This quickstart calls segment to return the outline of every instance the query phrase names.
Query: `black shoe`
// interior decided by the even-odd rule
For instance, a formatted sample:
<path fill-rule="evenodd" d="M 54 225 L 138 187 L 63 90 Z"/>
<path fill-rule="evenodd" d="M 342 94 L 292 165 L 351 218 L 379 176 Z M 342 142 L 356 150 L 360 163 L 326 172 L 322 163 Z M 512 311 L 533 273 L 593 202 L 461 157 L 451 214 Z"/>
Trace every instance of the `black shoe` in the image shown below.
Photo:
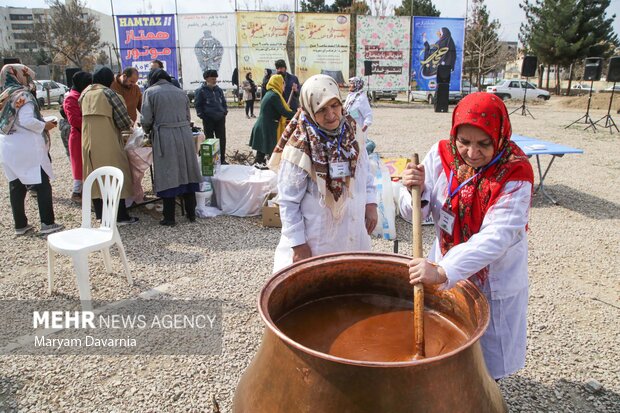
<path fill-rule="evenodd" d="M 189 222 L 194 223 L 192 222 L 196 222 L 196 216 L 194 215 L 192 216 L 188 215 L 187 217 L 189 221 Z"/>
<path fill-rule="evenodd" d="M 229 163 L 227 161 L 223 160 L 221 161 L 221 165 L 229 165 Z"/>
<path fill-rule="evenodd" d="M 175 227 L 176 223 L 175 221 L 172 221 L 164 219 L 160 221 L 160 225 L 173 227 L 174 225 Z"/>

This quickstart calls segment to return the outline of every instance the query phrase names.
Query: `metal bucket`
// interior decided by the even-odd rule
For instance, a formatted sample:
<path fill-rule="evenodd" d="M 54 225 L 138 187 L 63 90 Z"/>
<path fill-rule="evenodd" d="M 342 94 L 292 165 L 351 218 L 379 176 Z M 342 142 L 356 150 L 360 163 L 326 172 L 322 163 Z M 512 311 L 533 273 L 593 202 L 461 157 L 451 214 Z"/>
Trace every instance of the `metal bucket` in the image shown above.
<path fill-rule="evenodd" d="M 259 298 L 259 312 L 267 326 L 259 349 L 252 362 L 243 375 L 235 392 L 233 413 L 295 413 L 299 412 L 328 413 L 482 412 L 493 413 L 506 412 L 507 408 L 496 383 L 488 373 L 483 357 L 479 341 L 489 322 L 489 308 L 486 299 L 471 282 L 461 282 L 448 292 L 426 287 L 425 307 L 438 313 L 459 327 L 468 336 L 464 344 L 450 352 L 425 359 L 394 362 L 361 361 L 341 358 L 305 347 L 284 334 L 277 326 L 277 321 L 292 310 L 308 303 L 328 297 L 355 294 L 377 294 L 397 298 L 412 299 L 412 288 L 408 281 L 408 256 L 374 253 L 347 253 L 320 256 L 289 266 L 273 276 L 264 287 Z"/>

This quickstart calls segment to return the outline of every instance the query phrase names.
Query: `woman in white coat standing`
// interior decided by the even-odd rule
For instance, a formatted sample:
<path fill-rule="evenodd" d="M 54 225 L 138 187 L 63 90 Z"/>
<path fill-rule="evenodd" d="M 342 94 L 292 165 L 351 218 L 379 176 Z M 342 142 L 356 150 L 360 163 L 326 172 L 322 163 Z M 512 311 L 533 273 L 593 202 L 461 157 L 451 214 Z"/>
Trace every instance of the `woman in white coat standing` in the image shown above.
<path fill-rule="evenodd" d="M 297 261 L 314 256 L 335 252 L 371 250 L 370 235 L 377 222 L 376 196 L 373 178 L 369 173 L 369 164 L 364 141 L 360 141 L 351 121 L 345 116 L 337 84 L 331 77 L 324 75 L 314 75 L 306 81 L 301 90 L 301 108 L 290 122 L 275 148 L 269 164 L 270 168 L 278 171 L 278 196 L 282 226 L 282 235 L 274 256 L 274 272 Z"/>
<path fill-rule="evenodd" d="M 439 142 L 432 147 L 420 166 L 409 164 L 403 175 L 403 183 L 406 187 L 421 186 L 423 217 L 432 214 L 435 225 L 436 238 L 427 259 L 415 259 L 410 262 L 410 283 L 437 284 L 446 289 L 452 288 L 458 281 L 468 279 L 474 282 L 487 298 L 490 306 L 490 323 L 481 340 L 485 361 L 491 375 L 497 380 L 525 367 L 528 288 L 528 266 L 527 225 L 533 185 L 533 172 L 528 159 L 519 147 L 510 140 L 512 126 L 503 101 L 490 93 L 473 93 L 464 98 L 454 110 L 450 138 Z M 403 187 L 400 198 L 401 214 L 406 217 L 412 215 L 411 196 Z"/>
<path fill-rule="evenodd" d="M 357 124 L 361 129 L 364 134 L 372 123 L 373 119 L 372 112 L 368 98 L 364 92 L 364 80 L 359 77 L 353 77 L 349 79 L 349 93 L 345 101 L 344 106 L 345 112 L 355 120 Z"/>
<path fill-rule="evenodd" d="M 27 192 L 27 186 L 31 186 L 36 192 L 41 225 L 40 233 L 47 234 L 61 230 L 62 226 L 55 223 L 50 180 L 54 178 L 49 152 L 49 131 L 56 126 L 55 122 L 43 120 L 34 94 L 34 72 L 26 66 L 19 64 L 7 64 L 0 70 L 0 161 L 9 184 L 10 199 L 15 226 L 15 235 L 23 235 L 34 228 L 29 224 L 25 212 L 25 199 Z"/>

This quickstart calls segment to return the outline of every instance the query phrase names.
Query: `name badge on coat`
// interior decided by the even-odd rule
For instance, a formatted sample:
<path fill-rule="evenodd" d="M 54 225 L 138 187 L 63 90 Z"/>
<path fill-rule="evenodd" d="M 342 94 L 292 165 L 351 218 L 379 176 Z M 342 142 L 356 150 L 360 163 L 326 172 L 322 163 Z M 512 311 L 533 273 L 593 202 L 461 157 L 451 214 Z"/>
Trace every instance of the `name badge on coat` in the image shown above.
<path fill-rule="evenodd" d="M 333 178 L 342 178 L 347 177 L 351 175 L 350 166 L 349 162 L 335 162 L 329 164 L 330 176 Z"/>

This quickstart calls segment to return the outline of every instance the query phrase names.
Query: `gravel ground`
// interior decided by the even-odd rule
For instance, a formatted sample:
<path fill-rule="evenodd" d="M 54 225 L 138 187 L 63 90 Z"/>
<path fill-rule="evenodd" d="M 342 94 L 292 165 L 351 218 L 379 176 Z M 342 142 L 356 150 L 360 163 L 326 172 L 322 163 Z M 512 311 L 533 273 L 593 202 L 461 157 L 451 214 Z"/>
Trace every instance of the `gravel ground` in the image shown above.
<path fill-rule="evenodd" d="M 167 295 L 172 298 L 214 298 L 224 301 L 224 343 L 221 355 L 207 356 L 0 356 L 0 412 L 74 412 L 211 411 L 213 397 L 218 401 L 222 412 L 230 412 L 235 386 L 260 343 L 263 326 L 256 310 L 256 298 L 271 269 L 273 253 L 279 238 L 279 229 L 262 228 L 260 217 L 242 218 L 220 216 L 191 224 L 180 218 L 176 228 L 160 228 L 157 217 L 139 210 L 140 223 L 120 229 L 135 282 L 131 288 L 125 284 L 117 254 L 113 254 L 114 275 L 105 275 L 103 261 L 96 255 L 89 259 L 93 299 L 119 300 L 134 297 L 147 290 L 168 283 Z M 554 96 L 551 101 L 530 107 L 536 119 L 514 115 L 514 132 L 585 149 L 584 155 L 568 155 L 556 161 L 546 181 L 548 191 L 561 203 L 556 207 L 540 196 L 534 197 L 530 225 L 530 295 L 527 367 L 499 384 L 512 412 L 620 412 L 619 297 L 620 191 L 620 165 L 617 160 L 618 134 L 584 132 L 580 126 L 564 130 L 564 126 L 583 115 L 582 111 L 562 107 Z M 46 299 L 46 242 L 33 234 L 15 239 L 6 180 L 0 179 L 3 207 L 0 212 L 0 298 Z M 387 156 L 406 156 L 417 150 L 423 156 L 437 139 L 447 136 L 450 114 L 435 114 L 428 105 L 381 105 L 374 109 L 375 122 L 370 131 L 379 151 Z M 71 170 L 56 130 L 53 135 L 52 157 L 57 178 L 53 184 L 56 219 L 68 227 L 79 227 L 81 210 L 70 202 Z M 247 143 L 253 120 L 246 119 L 243 110 L 232 109 L 228 117 L 228 151 L 248 151 Z M 74 299 L 78 296 L 70 260 L 60 256 L 57 261 L 56 293 Z M 402 253 L 410 250 L 410 227 L 399 218 L 397 225 Z M 31 222 L 39 225 L 35 202 L 29 197 L 26 209 Z M 373 250 L 392 252 L 392 242 L 374 239 Z M 597 392 L 589 392 L 587 383 L 593 379 L 603 387 Z M 432 233 L 425 226 L 425 248 L 429 249 Z M 604 111 L 593 111 L 594 120 L 604 116 Z"/>

